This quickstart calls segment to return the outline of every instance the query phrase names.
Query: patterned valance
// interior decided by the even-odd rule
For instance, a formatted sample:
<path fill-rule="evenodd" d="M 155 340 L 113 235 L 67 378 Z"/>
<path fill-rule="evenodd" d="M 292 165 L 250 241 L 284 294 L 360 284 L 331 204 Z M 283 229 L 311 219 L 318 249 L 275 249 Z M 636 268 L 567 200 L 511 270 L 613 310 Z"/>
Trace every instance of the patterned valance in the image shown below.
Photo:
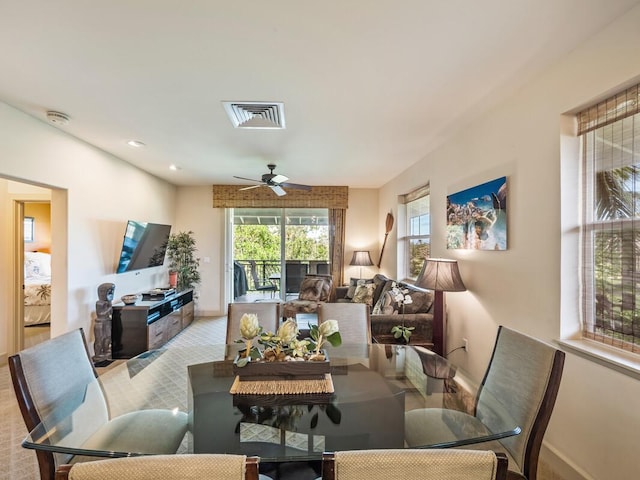
<path fill-rule="evenodd" d="M 348 208 L 348 186 L 313 186 L 310 191 L 287 188 L 287 195 L 279 197 L 274 194 L 270 188 L 262 187 L 241 191 L 242 185 L 213 185 L 212 189 L 213 195 L 213 208 L 246 208 L 250 207 L 273 208 L 319 208 L 342 209 Z"/>

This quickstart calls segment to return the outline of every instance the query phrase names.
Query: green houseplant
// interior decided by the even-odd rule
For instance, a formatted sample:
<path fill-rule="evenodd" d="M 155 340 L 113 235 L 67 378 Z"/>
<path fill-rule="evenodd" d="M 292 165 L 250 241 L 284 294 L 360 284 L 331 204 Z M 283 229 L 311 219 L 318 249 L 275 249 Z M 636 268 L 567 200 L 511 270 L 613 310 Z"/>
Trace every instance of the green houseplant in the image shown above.
<path fill-rule="evenodd" d="M 402 323 L 393 327 L 391 332 L 396 340 L 402 339 L 404 343 L 409 344 L 411 335 L 415 327 L 407 327 L 404 323 L 404 311 L 405 305 L 412 303 L 412 299 L 408 289 L 399 287 L 395 282 L 392 285 L 392 289 L 391 293 L 400 310 L 402 321 Z"/>
<path fill-rule="evenodd" d="M 200 281 L 199 263 L 200 259 L 195 256 L 196 246 L 193 231 L 188 231 L 170 235 L 167 245 L 167 254 L 170 263 L 169 266 L 170 272 L 177 272 L 177 288 L 179 291 L 195 287 Z"/>

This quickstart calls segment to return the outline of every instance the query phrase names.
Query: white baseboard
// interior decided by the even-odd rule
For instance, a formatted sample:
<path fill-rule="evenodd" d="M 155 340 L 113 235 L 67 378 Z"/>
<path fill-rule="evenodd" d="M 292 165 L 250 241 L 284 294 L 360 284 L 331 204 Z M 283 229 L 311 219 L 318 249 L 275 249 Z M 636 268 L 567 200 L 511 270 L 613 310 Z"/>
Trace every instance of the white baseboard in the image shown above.
<path fill-rule="evenodd" d="M 545 442 L 542 443 L 539 459 L 546 464 L 553 472 L 553 480 L 595 480 L 593 477 L 569 460 L 559 451 Z"/>

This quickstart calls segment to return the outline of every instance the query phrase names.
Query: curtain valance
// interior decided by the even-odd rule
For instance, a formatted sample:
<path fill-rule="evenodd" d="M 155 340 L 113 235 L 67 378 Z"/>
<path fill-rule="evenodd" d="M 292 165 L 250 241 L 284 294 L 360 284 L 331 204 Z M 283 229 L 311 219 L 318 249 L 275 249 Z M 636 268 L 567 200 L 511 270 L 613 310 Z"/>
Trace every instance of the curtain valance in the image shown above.
<path fill-rule="evenodd" d="M 348 186 L 313 186 L 310 191 L 287 189 L 287 195 L 278 198 L 269 188 L 260 187 L 248 190 L 240 190 L 243 185 L 213 185 L 212 189 L 213 195 L 213 208 L 247 208 L 251 207 L 272 208 L 319 208 L 342 209 L 348 208 Z"/>

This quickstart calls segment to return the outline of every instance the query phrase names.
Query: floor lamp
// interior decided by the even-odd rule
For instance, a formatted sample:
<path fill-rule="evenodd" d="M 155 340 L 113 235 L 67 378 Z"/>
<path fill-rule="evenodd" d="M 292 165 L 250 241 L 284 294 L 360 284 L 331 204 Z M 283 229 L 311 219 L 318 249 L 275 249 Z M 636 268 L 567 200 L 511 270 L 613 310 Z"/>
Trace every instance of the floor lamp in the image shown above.
<path fill-rule="evenodd" d="M 362 279 L 362 266 L 370 266 L 374 265 L 371 259 L 369 251 L 354 251 L 353 256 L 349 265 L 360 266 L 360 274 L 359 278 Z"/>
<path fill-rule="evenodd" d="M 445 338 L 446 328 L 444 324 L 444 292 L 458 292 L 467 290 L 461 278 L 456 260 L 427 258 L 424 263 L 421 271 L 415 283 L 416 287 L 432 290 L 434 291 L 434 299 L 433 312 L 434 318 L 432 331 L 434 347 L 434 352 L 445 357 Z"/>

